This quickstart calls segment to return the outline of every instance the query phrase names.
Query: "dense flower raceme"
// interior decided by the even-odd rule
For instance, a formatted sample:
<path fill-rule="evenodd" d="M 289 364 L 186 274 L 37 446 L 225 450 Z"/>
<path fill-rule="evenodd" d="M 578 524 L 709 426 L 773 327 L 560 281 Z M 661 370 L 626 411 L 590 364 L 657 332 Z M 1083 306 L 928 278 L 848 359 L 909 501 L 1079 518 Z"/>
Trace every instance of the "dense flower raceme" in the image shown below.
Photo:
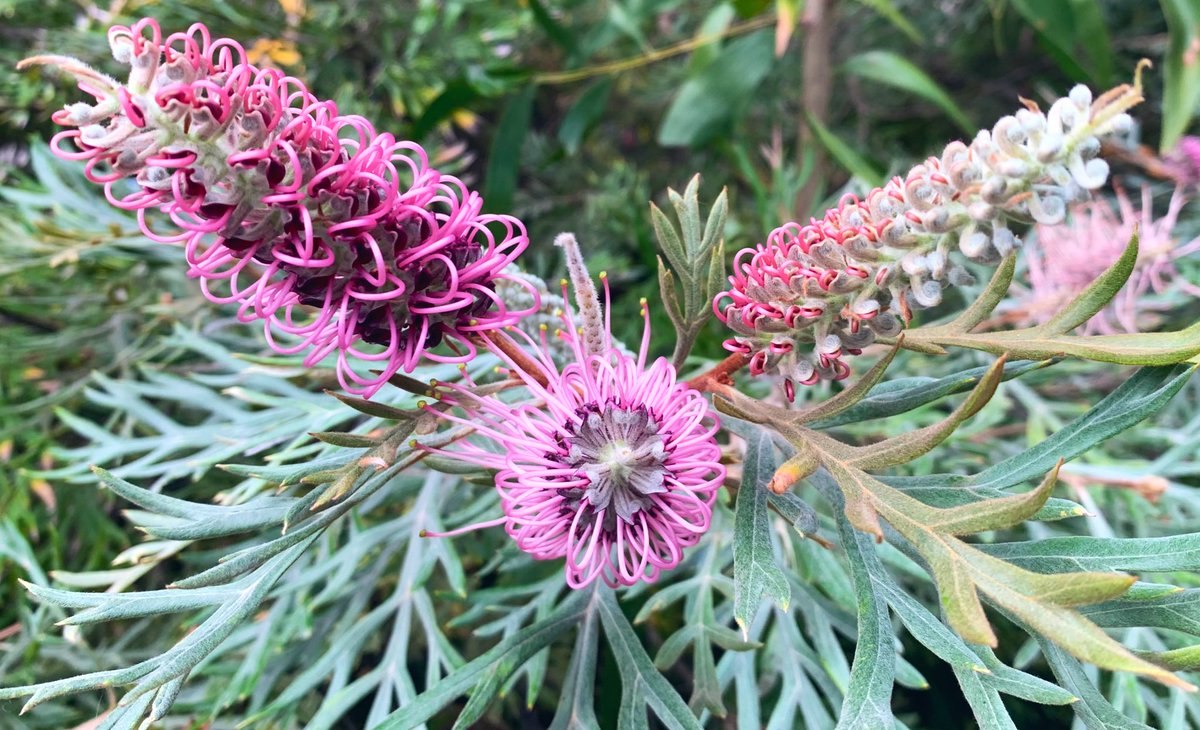
<path fill-rule="evenodd" d="M 751 373 L 781 372 L 790 399 L 796 385 L 846 377 L 851 372 L 843 356 L 858 353 L 878 336 L 897 336 L 910 319 L 912 308 L 939 304 L 945 286 L 970 282 L 971 275 L 951 257 L 955 248 L 974 262 L 993 262 L 1021 245 L 1009 223 L 1061 223 L 1069 205 L 1084 199 L 1107 180 L 1108 165 L 1098 157 L 1102 137 L 1125 133 L 1133 124 L 1125 110 L 1140 100 L 1140 86 L 1117 88 L 1095 99 L 1086 87 L 1078 86 L 1044 113 L 1032 104 L 985 130 L 969 144 L 953 142 L 943 152 L 860 198 L 847 196 L 823 217 L 805 224 L 789 223 L 773 231 L 764 243 L 737 253 L 728 290 L 715 297 L 714 310 L 735 335 L 724 343 L 728 350 L 749 355 Z"/>
<path fill-rule="evenodd" d="M 1018 285 L 1010 318 L 1023 323 L 1039 323 L 1048 320 L 1106 269 L 1117 260 L 1136 231 L 1139 239 L 1139 256 L 1129 280 L 1110 304 L 1082 327 L 1083 331 L 1092 334 L 1110 334 L 1139 331 L 1147 327 L 1146 316 L 1160 306 L 1151 297 L 1175 289 L 1194 297 L 1200 297 L 1200 288 L 1181 277 L 1175 262 L 1182 257 L 1200 252 L 1200 237 L 1180 243 L 1172 235 L 1179 213 L 1186 201 L 1183 190 L 1176 188 L 1163 217 L 1153 218 L 1151 190 L 1143 187 L 1139 210 L 1122 190 L 1117 190 L 1116 205 L 1103 200 L 1090 201 L 1072 208 L 1070 226 L 1037 226 L 1034 231 L 1037 245 L 1028 255 L 1028 285 Z"/>
<path fill-rule="evenodd" d="M 482 200 L 455 178 L 432 169 L 421 146 L 378 132 L 362 117 L 339 114 L 334 102 L 318 100 L 301 82 L 275 69 L 250 66 L 242 47 L 230 39 L 212 39 L 203 24 L 164 38 L 155 21 L 149 19 L 108 31 L 114 57 L 132 68 L 124 85 L 71 58 L 38 56 L 25 62 L 52 64 L 74 75 L 96 104 L 76 103 L 55 114 L 55 122 L 72 128 L 56 135 L 51 146 L 60 157 L 85 161 L 88 178 L 102 184 L 112 204 L 137 213 L 144 233 L 155 240 L 183 243 L 191 275 L 199 279 L 205 295 L 214 302 L 238 302 L 241 321 L 262 321 L 269 344 L 283 354 L 305 352 L 308 366 L 337 351 L 339 380 L 349 390 L 370 395 L 400 368 L 410 372 L 423 356 L 436 361 L 464 361 L 475 353 L 469 335 L 512 324 L 536 307 L 536 292 L 528 285 L 532 306 L 524 312 L 506 308 L 494 291 L 504 269 L 529 243 L 522 224 L 510 216 L 481 214 Z M 429 351 L 447 338 L 457 344 L 452 355 Z M 351 366 L 354 360 L 379 370 L 373 375 Z"/>
<path fill-rule="evenodd" d="M 529 345 L 534 359 L 517 361 L 498 346 L 492 348 L 536 400 L 508 403 L 496 397 L 477 397 L 468 385 L 446 383 L 448 399 L 465 409 L 470 418 L 460 422 L 474 427 L 486 443 L 467 443 L 446 454 L 498 472 L 495 481 L 505 516 L 441 535 L 454 535 L 484 527 L 503 525 L 521 549 L 539 560 L 564 558 L 567 583 L 576 589 L 599 579 L 612 586 L 652 581 L 682 560 L 684 548 L 693 545 L 709 527 L 715 495 L 726 474 L 714 436 L 720 425 L 701 394 L 676 380 L 675 369 L 662 357 L 648 364 L 649 320 L 644 301 L 645 332 L 637 357 L 626 354 L 613 342 L 607 323 L 598 335 L 599 347 L 590 346 L 586 323 L 578 327 L 570 306 L 561 313 L 562 328 L 553 335 L 566 341 L 574 357 L 561 370 L 552 359 L 547 327 L 542 327 L 539 343 L 514 327 L 511 331 Z M 458 422 L 453 414 L 439 414 Z"/>

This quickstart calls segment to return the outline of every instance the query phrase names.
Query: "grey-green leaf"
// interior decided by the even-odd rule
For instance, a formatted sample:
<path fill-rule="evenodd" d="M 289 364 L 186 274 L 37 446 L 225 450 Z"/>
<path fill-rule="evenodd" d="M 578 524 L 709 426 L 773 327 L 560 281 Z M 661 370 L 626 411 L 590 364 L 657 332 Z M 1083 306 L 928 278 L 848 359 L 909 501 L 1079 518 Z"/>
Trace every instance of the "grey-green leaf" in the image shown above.
<path fill-rule="evenodd" d="M 767 484 L 777 467 L 777 460 L 770 436 L 765 430 L 755 428 L 748 443 L 743 473 L 742 486 L 738 491 L 735 513 L 734 540 L 734 617 L 745 635 L 750 622 L 758 610 L 762 596 L 766 594 L 786 609 L 790 598 L 790 589 L 786 576 L 777 564 L 773 543 L 770 533 Z"/>

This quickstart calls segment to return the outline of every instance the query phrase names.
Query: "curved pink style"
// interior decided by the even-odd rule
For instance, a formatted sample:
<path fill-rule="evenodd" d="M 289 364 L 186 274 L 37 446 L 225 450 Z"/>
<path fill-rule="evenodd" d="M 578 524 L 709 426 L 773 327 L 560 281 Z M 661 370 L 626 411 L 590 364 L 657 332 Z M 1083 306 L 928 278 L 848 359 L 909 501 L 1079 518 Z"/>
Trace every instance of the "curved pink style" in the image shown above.
<path fill-rule="evenodd" d="M 675 369 L 662 357 L 647 365 L 649 321 L 636 359 L 614 347 L 606 326 L 602 352 L 589 354 L 568 308 L 560 335 L 569 344 L 575 360 L 559 370 L 552 360 L 544 329 L 540 344 L 518 332 L 534 350 L 537 373 L 527 371 L 497 348 L 492 349 L 525 385 L 536 402 L 507 403 L 495 397 L 479 397 L 460 384 L 442 383 L 471 417 L 469 421 L 450 414 L 439 416 L 473 426 L 490 444 L 468 442 L 445 454 L 497 471 L 496 483 L 505 517 L 439 535 L 446 536 L 502 524 L 521 549 L 538 559 L 564 559 L 567 584 L 576 589 L 599 579 L 612 586 L 651 582 L 682 561 L 684 548 L 695 544 L 710 525 L 714 497 L 726 474 L 714 436 L 720 425 L 702 395 L 676 380 Z"/>
<path fill-rule="evenodd" d="M 182 243 L 192 275 L 212 302 L 237 303 L 239 320 L 263 322 L 268 344 L 281 354 L 305 353 L 309 367 L 336 352 L 338 379 L 347 390 L 370 396 L 397 370 L 410 371 L 424 358 L 440 362 L 464 362 L 476 352 L 469 335 L 512 324 L 534 310 L 508 310 L 494 291 L 502 271 L 529 244 L 523 225 L 512 216 L 481 214 L 482 199 L 459 180 L 429 167 L 425 151 L 417 144 L 378 132 L 362 117 L 340 114 L 334 102 L 317 99 L 302 82 L 280 71 L 248 65 L 243 47 L 229 39 L 213 39 L 202 23 L 164 38 L 155 20 L 144 19 L 130 27 L 113 27 L 108 34 L 116 58 L 131 65 L 129 80 L 122 85 L 69 58 L 43 57 L 32 61 L 55 64 L 77 77 L 81 88 L 96 97 L 96 105 L 74 104 L 55 114 L 55 122 L 72 128 L 57 135 L 50 145 L 61 158 L 85 161 L 87 178 L 103 185 L 112 204 L 137 213 L 143 232 L 154 241 Z M 453 352 L 430 352 L 445 340 Z"/>

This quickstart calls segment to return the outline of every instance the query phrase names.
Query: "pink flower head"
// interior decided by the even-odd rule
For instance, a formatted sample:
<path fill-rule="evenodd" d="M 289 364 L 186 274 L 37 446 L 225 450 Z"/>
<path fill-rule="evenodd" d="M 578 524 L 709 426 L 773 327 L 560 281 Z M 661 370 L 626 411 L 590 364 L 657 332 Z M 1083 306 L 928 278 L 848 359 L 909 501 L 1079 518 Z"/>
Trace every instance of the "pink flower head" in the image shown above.
<path fill-rule="evenodd" d="M 1139 237 L 1139 255 L 1130 278 L 1111 303 L 1081 327 L 1087 334 L 1110 334 L 1141 331 L 1147 326 L 1146 317 L 1163 304 L 1152 299 L 1152 295 L 1175 289 L 1193 297 L 1200 296 L 1200 289 L 1179 275 L 1175 262 L 1182 257 L 1200 252 L 1200 237 L 1180 243 L 1171 235 L 1186 199 L 1181 188 L 1175 189 L 1164 217 L 1153 218 L 1151 191 L 1145 186 L 1141 193 L 1141 207 L 1137 209 L 1123 190 L 1117 189 L 1116 206 L 1105 200 L 1095 200 L 1072 208 L 1071 226 L 1038 226 L 1035 230 L 1037 245 L 1030 251 L 1028 261 L 1028 286 L 1014 286 L 1013 318 L 1023 323 L 1041 323 L 1050 319 L 1120 257 L 1136 230 Z"/>
<path fill-rule="evenodd" d="M 565 326 L 561 332 L 575 359 L 560 370 L 553 362 L 544 328 L 540 343 L 516 330 L 533 349 L 536 360 L 523 365 L 494 347 L 535 400 L 509 404 L 495 397 L 479 397 L 463 385 L 443 384 L 472 418 L 466 421 L 445 413 L 443 417 L 470 425 L 499 450 L 468 442 L 450 455 L 498 472 L 495 481 L 505 516 L 442 535 L 459 534 L 482 527 L 503 525 L 522 550 L 539 559 L 565 558 L 567 584 L 576 589 L 599 579 L 611 586 L 650 582 L 682 561 L 683 549 L 696 543 L 709 526 L 715 494 L 726 474 L 714 436 L 720 425 L 701 394 L 676 380 L 675 368 L 661 357 L 648 366 L 649 318 L 643 303 L 646 330 L 636 359 L 615 347 L 606 321 L 599 351 L 590 351 L 568 307 L 562 317 Z"/>
<path fill-rule="evenodd" d="M 912 310 L 939 305 L 945 288 L 969 282 L 973 277 L 955 260 L 958 254 L 981 263 L 994 262 L 1020 245 L 1009 222 L 1054 224 L 1062 220 L 1069 205 L 1084 200 L 1107 180 L 1108 164 L 1098 157 L 1103 137 L 1125 133 L 1133 122 L 1125 110 L 1141 100 L 1140 86 L 1120 87 L 1097 97 L 1079 85 L 1044 113 L 1031 102 L 966 143 L 953 141 L 942 152 L 859 198 L 847 194 L 820 219 L 787 224 L 773 231 L 764 243 L 737 253 L 728 289 L 714 299 L 714 311 L 735 335 L 724 343 L 727 350 L 747 354 L 752 375 L 780 371 L 790 400 L 796 385 L 846 378 L 851 372 L 844 356 L 858 354 L 878 336 L 895 337 L 911 319 Z"/>
<path fill-rule="evenodd" d="M 263 321 L 267 341 L 280 354 L 306 352 L 305 364 L 311 366 L 336 350 L 338 378 L 347 390 L 371 396 L 397 370 L 411 371 L 423 357 L 440 362 L 461 362 L 474 355 L 469 335 L 512 324 L 528 312 L 508 310 L 494 291 L 502 271 L 528 244 L 523 225 L 511 216 L 481 214 L 482 199 L 456 178 L 431 169 L 420 145 L 378 132 L 360 116 L 340 115 L 334 102 L 317 99 L 300 81 L 276 69 L 250 66 L 241 45 L 229 39 L 212 39 L 202 23 L 164 38 L 155 20 L 144 19 L 129 27 L 117 26 L 108 31 L 115 58 L 132 68 L 124 85 L 72 59 L 47 55 L 28 62 L 53 64 L 74 75 L 96 104 L 74 103 L 54 115 L 55 122 L 72 128 L 55 135 L 51 146 L 61 158 L 86 161 L 87 178 L 104 185 L 107 198 L 118 207 L 136 212 L 144 234 L 157 241 L 183 243 L 190 270 L 211 302 L 238 302 L 240 321 Z M 458 345 L 450 355 L 429 351 L 447 339 Z M 380 370 L 368 375 L 350 366 L 355 360 Z"/>

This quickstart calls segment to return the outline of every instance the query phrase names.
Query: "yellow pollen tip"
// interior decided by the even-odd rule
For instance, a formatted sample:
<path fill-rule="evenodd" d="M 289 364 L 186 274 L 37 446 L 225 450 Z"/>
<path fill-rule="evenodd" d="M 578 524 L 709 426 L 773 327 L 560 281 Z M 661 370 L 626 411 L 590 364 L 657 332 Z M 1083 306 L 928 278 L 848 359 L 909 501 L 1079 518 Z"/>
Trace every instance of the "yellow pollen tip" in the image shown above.
<path fill-rule="evenodd" d="M 428 406 L 427 402 L 423 400 L 419 400 L 416 405 L 418 409 L 424 409 Z"/>
<path fill-rule="evenodd" d="M 410 448 L 416 448 L 418 445 L 418 441 L 415 439 L 410 439 L 409 444 Z"/>
<path fill-rule="evenodd" d="M 607 278 L 607 273 L 606 271 L 602 271 L 599 273 L 599 277 L 602 281 L 603 280 Z"/>
<path fill-rule="evenodd" d="M 539 325 L 539 330 L 545 333 L 548 329 L 548 325 L 544 323 L 543 323 Z"/>
<path fill-rule="evenodd" d="M 568 286 L 568 279 L 564 278 L 560 278 L 560 285 L 564 287 Z"/>
<path fill-rule="evenodd" d="M 556 317 L 561 317 L 564 313 L 562 309 L 556 307 L 553 311 L 553 315 Z"/>
<path fill-rule="evenodd" d="M 639 299 L 639 304 L 644 307 L 646 306 L 648 302 L 647 298 L 643 297 Z"/>
<path fill-rule="evenodd" d="M 479 323 L 477 319 L 472 319 L 467 323 L 471 326 L 477 326 Z"/>

